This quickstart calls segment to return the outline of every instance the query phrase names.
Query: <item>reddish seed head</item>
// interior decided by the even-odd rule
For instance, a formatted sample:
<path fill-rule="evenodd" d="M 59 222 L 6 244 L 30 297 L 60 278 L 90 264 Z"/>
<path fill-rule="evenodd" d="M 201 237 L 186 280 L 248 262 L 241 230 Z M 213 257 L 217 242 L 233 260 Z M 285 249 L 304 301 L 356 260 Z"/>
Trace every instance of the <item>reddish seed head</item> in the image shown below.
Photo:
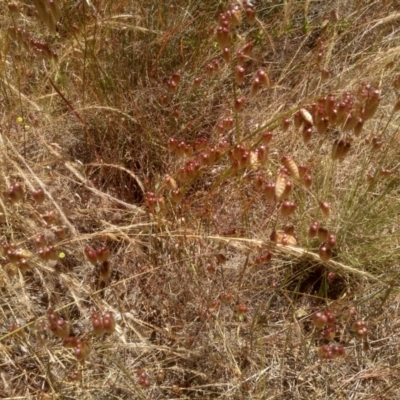
<path fill-rule="evenodd" d="M 289 118 L 283 118 L 281 123 L 281 127 L 283 131 L 284 132 L 285 132 L 289 129 L 290 125 L 290 123 L 291 123 Z"/>
<path fill-rule="evenodd" d="M 336 327 L 334 326 L 329 326 L 323 331 L 323 335 L 325 339 L 329 340 L 333 340 L 335 338 L 336 334 Z"/>
<path fill-rule="evenodd" d="M 331 282 L 335 279 L 336 275 L 334 272 L 330 271 L 327 275 L 327 278 L 329 282 Z"/>
<path fill-rule="evenodd" d="M 243 108 L 244 105 L 246 101 L 244 97 L 240 97 L 236 99 L 234 105 L 235 112 L 240 112 Z"/>
<path fill-rule="evenodd" d="M 224 22 L 223 26 L 219 26 L 216 33 L 218 45 L 219 45 L 221 49 L 223 49 L 230 46 L 230 39 L 229 28 Z"/>
<path fill-rule="evenodd" d="M 96 251 L 90 247 L 89 248 L 88 246 L 84 248 L 84 252 L 86 257 L 88 260 L 92 265 L 96 265 L 98 260 L 97 257 Z"/>
<path fill-rule="evenodd" d="M 260 84 L 266 88 L 269 88 L 271 85 L 270 80 L 268 75 L 263 69 L 259 69 L 257 72 L 257 76 L 259 80 Z"/>
<path fill-rule="evenodd" d="M 245 56 L 249 56 L 253 50 L 254 46 L 255 45 L 251 42 L 250 42 L 246 44 L 245 45 L 241 50 L 241 51 Z"/>
<path fill-rule="evenodd" d="M 322 261 L 325 262 L 329 261 L 332 257 L 332 251 L 331 249 L 327 247 L 325 243 L 322 243 L 319 249 L 319 256 Z"/>
<path fill-rule="evenodd" d="M 332 326 L 335 322 L 335 313 L 330 311 L 331 310 L 327 310 L 326 309 L 325 314 L 327 318 L 327 325 Z"/>
<path fill-rule="evenodd" d="M 104 313 L 103 320 L 103 324 L 105 334 L 106 333 L 111 334 L 115 331 L 116 323 L 112 312 L 109 311 L 109 312 Z"/>
<path fill-rule="evenodd" d="M 211 77 L 213 74 L 215 70 L 215 67 L 213 63 L 210 63 L 206 65 L 206 75 L 209 77 Z"/>
<path fill-rule="evenodd" d="M 87 358 L 90 352 L 90 347 L 88 343 L 83 341 L 78 341 L 74 353 L 77 359 L 82 362 Z"/>
<path fill-rule="evenodd" d="M 297 207 L 296 203 L 288 201 L 284 201 L 281 206 L 280 210 L 280 214 L 284 217 L 288 217 L 293 214 Z"/>
<path fill-rule="evenodd" d="M 196 89 L 200 87 L 202 80 L 202 78 L 201 77 L 197 77 L 194 79 L 193 86 Z"/>
<path fill-rule="evenodd" d="M 231 117 L 226 117 L 228 118 L 224 118 L 222 122 L 225 129 L 228 130 L 232 129 L 234 125 L 234 119 Z"/>
<path fill-rule="evenodd" d="M 228 47 L 226 47 L 222 50 L 222 54 L 223 60 L 227 63 L 229 63 L 230 59 L 230 51 Z"/>
<path fill-rule="evenodd" d="M 179 73 L 173 73 L 171 78 L 173 82 L 174 81 L 178 86 L 181 78 L 181 74 Z"/>
<path fill-rule="evenodd" d="M 284 232 L 289 235 L 293 235 L 295 230 L 295 229 L 294 225 L 286 225 L 284 228 Z"/>
<path fill-rule="evenodd" d="M 177 91 L 177 86 L 178 86 L 176 82 L 172 80 L 169 80 L 167 83 L 167 88 L 169 92 L 174 93 Z"/>
<path fill-rule="evenodd" d="M 265 196 L 266 196 L 266 200 L 270 202 L 274 201 L 275 197 L 275 184 L 269 183 L 267 183 L 264 188 Z"/>
<path fill-rule="evenodd" d="M 110 254 L 110 252 L 107 246 L 104 245 L 96 250 L 96 253 L 98 262 L 103 262 L 108 261 Z"/>
<path fill-rule="evenodd" d="M 170 138 L 168 141 L 168 149 L 171 151 L 176 151 L 178 146 L 178 142 L 177 139 L 173 138 Z"/>
<path fill-rule="evenodd" d="M 328 239 L 326 242 L 326 246 L 331 249 L 334 249 L 332 248 L 336 247 L 336 236 L 333 234 L 329 234 Z"/>
<path fill-rule="evenodd" d="M 245 9 L 246 20 L 249 25 L 254 25 L 256 18 L 256 12 L 255 8 L 251 6 L 247 6 Z"/>
<path fill-rule="evenodd" d="M 327 228 L 322 227 L 318 227 L 318 237 L 320 241 L 325 242 L 328 240 L 329 236 L 329 232 Z"/>
<path fill-rule="evenodd" d="M 216 270 L 215 266 L 214 265 L 209 263 L 210 264 L 207 264 L 206 268 L 207 272 L 211 275 L 215 274 Z"/>
<path fill-rule="evenodd" d="M 70 337 L 64 338 L 63 343 L 64 347 L 69 348 L 75 348 L 78 342 L 76 337 L 74 336 L 68 336 Z"/>
<path fill-rule="evenodd" d="M 252 81 L 250 93 L 250 97 L 253 97 L 257 95 L 261 87 L 261 85 L 260 81 L 258 77 L 254 77 Z"/>
<path fill-rule="evenodd" d="M 264 145 L 268 145 L 270 142 L 273 136 L 273 133 L 271 132 L 264 132 L 262 135 L 262 142 Z"/>
<path fill-rule="evenodd" d="M 245 314 L 248 310 L 247 305 L 243 303 L 239 303 L 236 308 L 239 315 L 240 314 Z"/>
<path fill-rule="evenodd" d="M 320 209 L 323 215 L 327 217 L 328 216 L 329 216 L 331 208 L 329 203 L 321 201 L 319 204 Z"/>
<path fill-rule="evenodd" d="M 243 83 L 245 74 L 245 69 L 240 65 L 239 65 L 235 67 L 234 74 L 235 81 L 237 85 L 241 85 Z"/>
<path fill-rule="evenodd" d="M 305 144 L 309 143 L 312 138 L 312 127 L 308 125 L 304 125 L 302 133 L 302 137 Z"/>
<path fill-rule="evenodd" d="M 303 183 L 305 187 L 305 188 L 309 189 L 311 187 L 312 183 L 312 176 L 309 174 L 307 174 L 304 176 Z"/>
<path fill-rule="evenodd" d="M 319 328 L 320 329 L 324 327 L 327 322 L 327 318 L 325 314 L 321 312 L 316 312 L 312 317 L 312 321 L 315 327 Z"/>
<path fill-rule="evenodd" d="M 239 50 L 236 54 L 236 58 L 237 64 L 238 66 L 242 66 L 244 63 L 246 59 L 246 56 L 240 51 Z"/>
<path fill-rule="evenodd" d="M 39 189 L 33 191 L 32 194 L 33 199 L 34 199 L 37 204 L 41 204 L 43 203 L 45 199 L 45 195 L 43 189 L 39 188 Z"/>
<path fill-rule="evenodd" d="M 301 113 L 299 112 L 301 111 L 297 111 L 293 116 L 293 120 L 295 128 L 298 129 L 301 127 L 304 121 Z"/>

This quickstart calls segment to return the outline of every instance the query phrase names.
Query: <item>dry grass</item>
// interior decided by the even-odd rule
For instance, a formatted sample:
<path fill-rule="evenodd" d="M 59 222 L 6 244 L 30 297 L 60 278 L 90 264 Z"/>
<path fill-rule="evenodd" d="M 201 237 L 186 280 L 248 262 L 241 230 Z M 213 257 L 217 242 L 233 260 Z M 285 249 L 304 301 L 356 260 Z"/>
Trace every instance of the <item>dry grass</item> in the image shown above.
<path fill-rule="evenodd" d="M 230 61 L 225 63 L 216 39 L 219 14 L 228 8 L 227 2 L 197 1 L 59 1 L 60 17 L 39 0 L 0 4 L 0 64 L 1 240 L 0 397 L 36 399 L 172 399 L 176 398 L 279 399 L 399 399 L 399 225 L 399 143 L 396 77 L 398 73 L 400 17 L 394 1 L 255 1 L 257 19 L 249 25 L 242 7 L 242 25 L 231 28 Z M 362 105 L 375 95 L 371 90 L 378 90 L 379 106 L 359 135 L 331 123 L 324 134 L 317 133 L 316 113 L 310 141 L 293 124 L 296 113 L 332 93 L 339 103 L 349 91 L 354 102 L 353 117 L 362 118 Z M 308 189 L 293 171 L 286 173 L 293 186 L 289 199 L 298 205 L 292 216 L 281 216 L 282 201 L 268 201 L 265 190 L 257 190 L 257 182 L 274 184 L 281 170 L 283 155 L 290 155 L 297 165 L 307 165 L 313 182 Z M 273 131 L 266 164 L 232 160 L 242 144 L 249 153 L 260 147 L 265 131 Z M 74 348 L 66 348 L 48 313 L 50 309 L 70 328 L 69 334 L 91 349 L 87 357 Z M 314 220 L 335 235 L 337 244 L 331 258 L 320 250 L 321 242 L 307 233 Z M 327 340 L 311 321 L 317 311 L 336 311 L 335 337 Z M 93 313 L 102 315 L 111 311 L 116 321 L 115 332 L 96 336 L 92 325 Z M 236 53 L 251 41 L 255 49 L 244 59 L 244 84 L 235 83 Z M 86 249 L 106 245 L 110 252 L 109 262 L 90 264 Z M 272 84 L 252 97 L 252 80 L 260 67 L 268 74 Z M 346 355 L 332 359 L 320 359 L 321 349 L 324 344 L 342 346 Z M 341 160 L 332 160 L 332 148 L 340 139 L 350 142 L 350 152 Z M 365 320 L 368 334 L 358 340 L 352 325 Z M 42 204 L 35 202 L 33 191 L 41 188 L 46 198 Z M 291 238 L 278 236 L 292 224 L 296 243 Z M 241 111 L 235 112 L 235 100 L 247 99 Z M 321 212 L 320 201 L 330 204 L 329 216 Z M 232 127 L 222 130 L 218 125 L 232 117 Z M 220 157 L 208 162 L 213 149 L 220 149 Z M 283 117 L 292 122 L 286 132 L 282 127 Z M 185 155 L 173 147 L 184 141 Z M 219 69 L 207 75 L 215 61 L 219 61 Z M 53 246 L 49 255 L 43 254 L 43 246 Z M 373 89 L 361 94 L 367 82 Z M 175 180 L 180 191 L 173 193 Z M 193 81 L 201 76 L 199 88 Z"/>

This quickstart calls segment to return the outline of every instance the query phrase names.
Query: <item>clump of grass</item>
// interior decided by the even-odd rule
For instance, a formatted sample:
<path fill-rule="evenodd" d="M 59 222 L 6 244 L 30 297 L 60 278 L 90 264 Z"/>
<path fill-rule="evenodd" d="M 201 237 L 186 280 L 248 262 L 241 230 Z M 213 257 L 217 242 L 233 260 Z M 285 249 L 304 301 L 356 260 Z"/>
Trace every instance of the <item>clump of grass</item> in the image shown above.
<path fill-rule="evenodd" d="M 29 396 L 119 398 L 287 398 L 319 398 L 325 394 L 339 398 L 397 397 L 397 384 L 386 385 L 393 375 L 398 341 L 396 313 L 398 266 L 398 95 L 397 40 L 392 31 L 397 18 L 393 2 L 348 5 L 301 2 L 225 2 L 219 5 L 206 2 L 82 3 L 36 0 L 32 5 L 16 1 L 0 5 L 1 25 L 8 27 L 1 42 L 0 87 L 4 99 L 1 118 L 1 221 L 0 271 L 3 323 L 0 327 L 1 356 L 5 367 L 3 397 Z"/>

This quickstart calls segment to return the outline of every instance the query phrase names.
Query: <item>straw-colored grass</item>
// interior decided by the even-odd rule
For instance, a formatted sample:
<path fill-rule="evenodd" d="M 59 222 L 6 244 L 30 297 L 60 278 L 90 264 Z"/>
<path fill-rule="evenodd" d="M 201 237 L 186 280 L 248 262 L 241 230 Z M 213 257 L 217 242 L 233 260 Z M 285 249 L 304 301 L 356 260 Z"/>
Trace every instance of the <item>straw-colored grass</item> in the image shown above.
<path fill-rule="evenodd" d="M 400 394 L 398 357 L 400 326 L 398 317 L 400 261 L 399 144 L 399 15 L 395 1 L 312 2 L 308 0 L 236 2 L 199 1 L 104 1 L 37 0 L 0 3 L 0 154 L 0 235 L 0 398 L 40 399 L 319 399 L 398 399 Z M 230 21 L 229 62 L 223 58 L 221 27 L 229 9 L 234 15 Z M 345 100 L 347 117 L 335 125 L 328 103 L 331 94 L 338 109 Z M 318 326 L 319 313 L 334 314 L 334 338 Z M 243 59 L 244 81 L 235 80 L 235 70 L 250 42 L 255 46 Z M 309 234 L 314 221 L 334 236 L 322 239 Z M 256 90 L 254 80 L 263 70 L 271 83 Z M 273 187 L 271 200 L 266 185 L 279 184 L 288 191 L 288 198 Z M 352 118 L 361 119 L 362 129 L 346 129 Z M 344 353 L 330 359 L 328 347 Z M 306 179 L 295 170 L 307 166 Z M 111 333 L 95 335 L 104 325 Z M 80 342 L 67 348 L 64 339 Z M 307 129 L 307 112 L 311 113 L 312 125 Z M 317 133 L 324 122 L 328 125 L 325 133 Z M 265 132 L 273 132 L 267 146 Z M 251 21 L 252 3 L 256 17 Z"/>

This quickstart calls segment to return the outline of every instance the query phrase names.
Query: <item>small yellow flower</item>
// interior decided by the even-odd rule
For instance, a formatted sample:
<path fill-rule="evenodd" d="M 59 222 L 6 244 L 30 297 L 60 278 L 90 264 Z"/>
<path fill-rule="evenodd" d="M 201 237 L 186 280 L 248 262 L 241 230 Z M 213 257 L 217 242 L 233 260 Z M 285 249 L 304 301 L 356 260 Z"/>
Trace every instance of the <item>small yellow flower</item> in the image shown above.
<path fill-rule="evenodd" d="M 19 116 L 19 118 L 18 116 L 16 120 L 18 123 L 22 123 L 23 122 L 23 118 Z"/>
<path fill-rule="evenodd" d="M 64 252 L 62 252 L 59 254 L 59 258 L 61 259 L 64 259 L 66 256 Z"/>

